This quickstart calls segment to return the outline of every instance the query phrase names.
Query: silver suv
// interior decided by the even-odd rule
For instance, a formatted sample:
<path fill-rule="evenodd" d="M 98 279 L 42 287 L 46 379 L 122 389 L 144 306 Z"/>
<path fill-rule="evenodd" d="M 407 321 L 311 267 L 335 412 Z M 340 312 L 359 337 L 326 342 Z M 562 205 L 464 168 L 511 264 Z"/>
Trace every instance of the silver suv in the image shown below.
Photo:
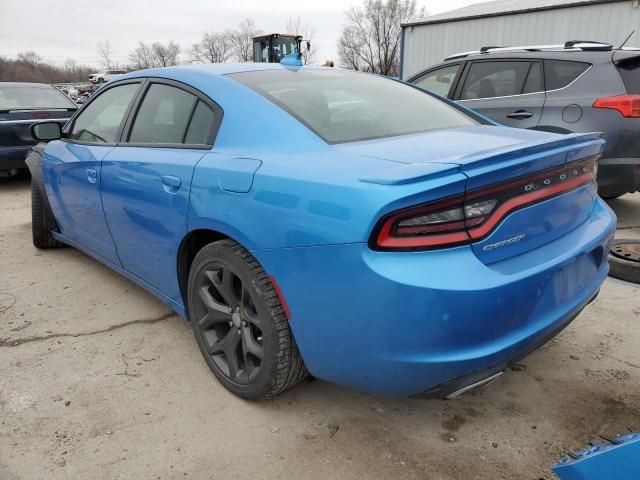
<path fill-rule="evenodd" d="M 443 63 L 433 66 L 410 78 L 409 82 L 474 110 L 498 123 L 513 127 L 543 130 L 560 133 L 603 131 L 607 143 L 600 165 L 598 177 L 600 195 L 608 199 L 640 190 L 640 49 L 622 49 L 598 42 L 573 41 L 559 46 L 486 47 L 476 51 L 448 56 Z"/>

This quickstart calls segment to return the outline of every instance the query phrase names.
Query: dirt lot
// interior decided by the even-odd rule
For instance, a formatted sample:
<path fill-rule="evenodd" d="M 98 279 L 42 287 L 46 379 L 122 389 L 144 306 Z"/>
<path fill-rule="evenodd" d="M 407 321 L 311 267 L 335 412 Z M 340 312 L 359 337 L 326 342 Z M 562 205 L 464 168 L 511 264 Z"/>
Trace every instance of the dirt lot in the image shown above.
<path fill-rule="evenodd" d="M 172 478 L 219 479 L 265 478 L 524 479 L 553 478 L 548 468 L 567 450 L 580 448 L 599 434 L 615 434 L 640 429 L 640 287 L 608 279 L 597 301 L 588 307 L 560 336 L 524 361 L 525 369 L 509 372 L 490 387 L 450 402 L 375 397 L 318 381 L 306 383 L 269 403 L 248 403 L 235 398 L 216 382 L 200 355 L 188 324 L 149 294 L 73 248 L 42 252 L 31 246 L 29 184 L 26 178 L 0 181 L 0 479 L 157 479 Z M 640 205 L 640 194 L 611 202 L 621 217 L 619 236 L 640 236 Z"/>

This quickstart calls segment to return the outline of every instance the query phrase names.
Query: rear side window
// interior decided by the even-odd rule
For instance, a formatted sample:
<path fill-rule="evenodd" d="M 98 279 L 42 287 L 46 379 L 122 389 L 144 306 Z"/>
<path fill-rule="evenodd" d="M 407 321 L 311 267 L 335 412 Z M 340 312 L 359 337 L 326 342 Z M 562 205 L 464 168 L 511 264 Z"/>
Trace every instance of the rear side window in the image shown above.
<path fill-rule="evenodd" d="M 591 66 L 590 64 L 570 61 L 550 60 L 545 60 L 545 83 L 547 91 L 559 89 L 565 87 L 574 81 Z"/>
<path fill-rule="evenodd" d="M 461 100 L 467 100 L 497 97 L 518 95 L 522 93 L 532 64 L 526 61 L 492 61 L 490 62 L 474 62 L 469 69 L 461 95 Z"/>
<path fill-rule="evenodd" d="M 427 73 L 411 82 L 416 85 L 429 91 L 444 97 L 447 97 L 449 93 L 460 67 L 459 63 L 454 65 L 450 65 Z"/>
<path fill-rule="evenodd" d="M 189 144 L 211 144 L 211 136 L 215 129 L 216 120 L 214 111 L 202 101 L 198 101 L 197 105 L 188 128 L 184 143 Z"/>
<path fill-rule="evenodd" d="M 70 139 L 90 143 L 115 143 L 125 114 L 131 102 L 139 87 L 139 83 L 132 83 L 111 88 L 100 94 L 81 112 L 74 122 L 73 128 L 70 134 Z"/>
<path fill-rule="evenodd" d="M 618 69 L 625 85 L 628 94 L 640 94 L 640 57 L 620 63 Z"/>
<path fill-rule="evenodd" d="M 197 100 L 196 96 L 178 88 L 162 84 L 152 84 L 147 91 L 134 121 L 128 142 L 135 143 L 168 144 L 182 144 L 184 139 L 191 115 Z"/>

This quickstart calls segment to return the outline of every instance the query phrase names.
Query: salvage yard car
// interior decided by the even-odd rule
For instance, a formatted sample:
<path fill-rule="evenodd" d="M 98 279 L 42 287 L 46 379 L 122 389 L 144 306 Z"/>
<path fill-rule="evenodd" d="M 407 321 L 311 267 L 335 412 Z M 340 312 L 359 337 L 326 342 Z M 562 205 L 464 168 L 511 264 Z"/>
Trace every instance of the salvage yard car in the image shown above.
<path fill-rule="evenodd" d="M 77 109 L 76 105 L 61 92 L 50 85 L 35 83 L 0 82 L 0 176 L 10 176 L 15 174 L 21 169 L 26 169 L 25 159 L 32 146 L 37 143 L 31 133 L 31 125 L 46 119 L 57 121 L 63 126 Z"/>
<path fill-rule="evenodd" d="M 49 142 L 41 156 L 36 150 L 29 160 L 33 181 L 33 242 L 38 248 L 72 245 L 152 292 L 192 324 L 199 348 L 213 373 L 228 390 L 246 399 L 266 398 L 285 391 L 310 375 L 349 387 L 383 394 L 453 397 L 492 380 L 514 362 L 551 339 L 595 297 L 608 272 L 607 255 L 616 217 L 596 193 L 595 174 L 604 143 L 598 134 L 563 135 L 496 126 L 464 108 L 415 87 L 382 76 L 318 67 L 258 63 L 183 66 L 133 72 L 105 86 L 82 107 L 62 132 L 57 123 L 45 122 L 33 127 L 38 138 Z"/>
<path fill-rule="evenodd" d="M 640 190 L 640 62 L 640 50 L 636 48 L 614 48 L 609 44 L 585 41 L 570 41 L 563 45 L 499 47 L 484 47 L 477 51 L 455 54 L 446 58 L 443 63 L 431 67 L 411 78 L 410 82 L 435 93 L 445 96 L 502 124 L 514 127 L 549 131 L 558 133 L 603 132 L 607 143 L 600 162 L 598 177 L 599 194 L 605 198 L 612 198 Z"/>

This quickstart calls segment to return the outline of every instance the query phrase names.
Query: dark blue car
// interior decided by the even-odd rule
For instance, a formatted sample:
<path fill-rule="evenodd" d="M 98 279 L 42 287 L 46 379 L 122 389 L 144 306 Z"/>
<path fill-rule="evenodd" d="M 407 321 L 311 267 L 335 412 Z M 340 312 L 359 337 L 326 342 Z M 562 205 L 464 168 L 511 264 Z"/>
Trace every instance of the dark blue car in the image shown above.
<path fill-rule="evenodd" d="M 134 72 L 105 85 L 60 132 L 56 123 L 43 123 L 33 128 L 39 139 L 52 140 L 40 156 L 36 150 L 28 162 L 33 173 L 34 242 L 37 247 L 75 246 L 153 293 L 191 322 L 202 354 L 217 378 L 232 392 L 246 398 L 266 398 L 294 386 L 309 373 L 323 379 L 366 391 L 397 395 L 454 396 L 492 380 L 509 365 L 556 335 L 594 298 L 608 271 L 607 254 L 616 223 L 612 211 L 597 197 L 595 175 L 604 142 L 598 134 L 561 135 L 496 126 L 477 114 L 409 85 L 375 75 L 331 69 L 264 64 L 223 64 L 179 67 Z"/>
<path fill-rule="evenodd" d="M 50 121 L 57 121 L 62 127 L 78 108 L 66 95 L 59 90 L 50 85 L 38 83 L 6 82 L 0 82 L 0 177 L 16 175 L 20 169 L 26 169 L 25 159 L 31 149 L 38 141 L 32 136 L 31 126 L 46 119 Z"/>

